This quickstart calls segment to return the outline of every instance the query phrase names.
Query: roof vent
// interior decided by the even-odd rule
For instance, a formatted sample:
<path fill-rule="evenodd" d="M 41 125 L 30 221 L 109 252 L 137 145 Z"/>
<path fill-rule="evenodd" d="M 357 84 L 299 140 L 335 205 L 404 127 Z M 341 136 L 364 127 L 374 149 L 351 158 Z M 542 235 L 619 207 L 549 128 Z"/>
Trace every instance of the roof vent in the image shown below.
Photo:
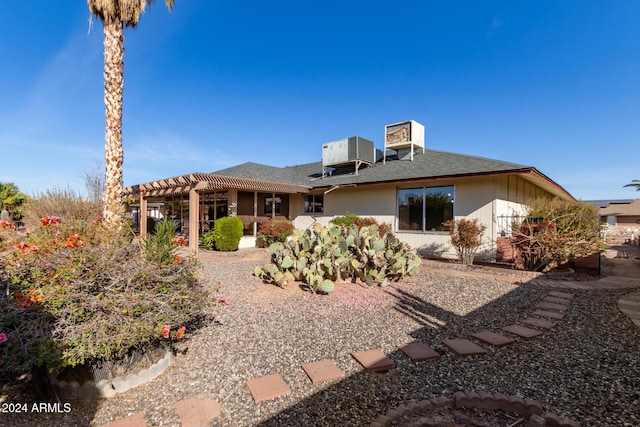
<path fill-rule="evenodd" d="M 322 157 L 323 179 L 327 174 L 328 168 L 332 167 L 349 166 L 354 165 L 356 175 L 361 164 L 372 165 L 376 163 L 376 151 L 374 146 L 374 142 L 358 136 L 354 136 L 336 141 L 323 144 Z"/>
<path fill-rule="evenodd" d="M 410 120 L 391 124 L 385 126 L 385 146 L 383 162 L 386 162 L 386 153 L 388 149 L 396 152 L 399 159 L 408 159 L 412 160 L 416 150 L 421 148 L 424 154 L 424 139 L 425 129 L 423 125 L 413 120 Z"/>

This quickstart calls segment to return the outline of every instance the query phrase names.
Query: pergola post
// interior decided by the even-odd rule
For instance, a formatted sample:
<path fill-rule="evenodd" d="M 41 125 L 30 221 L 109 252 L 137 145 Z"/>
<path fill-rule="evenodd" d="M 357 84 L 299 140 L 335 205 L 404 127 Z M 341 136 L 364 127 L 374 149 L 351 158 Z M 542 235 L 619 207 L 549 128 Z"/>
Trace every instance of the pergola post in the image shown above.
<path fill-rule="evenodd" d="M 139 213 L 139 222 L 140 228 L 139 233 L 142 238 L 145 238 L 147 235 L 147 201 L 142 193 L 140 194 Z"/>
<path fill-rule="evenodd" d="M 276 203 L 276 192 L 272 193 L 272 198 L 271 213 L 271 217 L 273 221 L 275 218 L 276 211 L 275 207 Z"/>
<path fill-rule="evenodd" d="M 257 222 L 258 210 L 258 193 L 254 191 L 253 212 L 253 236 L 257 236 L 257 228 L 258 220 Z"/>
<path fill-rule="evenodd" d="M 189 247 L 192 253 L 192 254 L 196 255 L 198 250 L 199 242 L 199 229 L 198 225 L 199 215 L 199 194 L 195 188 L 191 188 L 189 191 Z"/>

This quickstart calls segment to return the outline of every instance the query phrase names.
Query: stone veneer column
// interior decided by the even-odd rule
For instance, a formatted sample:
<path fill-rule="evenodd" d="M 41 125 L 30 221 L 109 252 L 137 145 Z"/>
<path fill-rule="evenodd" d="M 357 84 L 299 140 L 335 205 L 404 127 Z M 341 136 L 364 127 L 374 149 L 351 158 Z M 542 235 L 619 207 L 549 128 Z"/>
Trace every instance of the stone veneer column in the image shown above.
<path fill-rule="evenodd" d="M 238 191 L 235 189 L 229 189 L 228 192 L 228 198 L 227 202 L 228 210 L 228 216 L 237 216 L 238 195 Z"/>

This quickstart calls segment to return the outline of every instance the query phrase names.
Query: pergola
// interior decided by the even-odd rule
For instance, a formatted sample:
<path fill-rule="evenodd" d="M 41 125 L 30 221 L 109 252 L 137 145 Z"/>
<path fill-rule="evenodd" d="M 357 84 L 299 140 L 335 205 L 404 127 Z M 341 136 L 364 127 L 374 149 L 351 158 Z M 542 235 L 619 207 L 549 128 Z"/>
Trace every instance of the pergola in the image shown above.
<path fill-rule="evenodd" d="M 303 194 L 309 192 L 310 187 L 300 185 L 227 176 L 205 173 L 192 173 L 127 187 L 123 191 L 123 198 L 134 198 L 139 200 L 141 213 L 147 213 L 147 200 L 151 198 L 183 196 L 188 194 L 189 204 L 189 246 L 192 252 L 197 253 L 199 238 L 199 230 L 198 223 L 200 215 L 199 209 L 200 203 L 200 195 L 214 191 L 228 191 L 228 216 L 237 216 L 238 191 L 249 191 L 254 193 L 254 204 L 253 208 L 254 220 L 254 235 L 258 216 L 257 199 L 258 192 L 271 193 Z M 140 214 L 140 236 L 145 237 L 147 228 L 147 215 Z"/>

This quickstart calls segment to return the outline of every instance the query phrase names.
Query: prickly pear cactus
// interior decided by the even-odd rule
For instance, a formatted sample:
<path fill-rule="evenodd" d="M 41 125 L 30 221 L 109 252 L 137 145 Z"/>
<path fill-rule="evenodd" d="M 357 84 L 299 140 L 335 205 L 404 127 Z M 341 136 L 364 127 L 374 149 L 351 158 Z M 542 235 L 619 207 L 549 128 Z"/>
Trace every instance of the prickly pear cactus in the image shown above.
<path fill-rule="evenodd" d="M 315 223 L 313 228 L 303 231 L 296 230 L 290 239 L 283 243 L 274 243 L 269 248 L 271 256 L 270 262 L 254 269 L 254 274 L 265 281 L 284 287 L 293 281 L 304 281 L 313 292 L 328 293 L 334 290 L 335 282 L 349 279 L 353 281 L 359 280 L 370 285 L 386 286 L 390 281 L 396 281 L 407 275 L 413 275 L 419 270 L 420 258 L 407 244 L 400 241 L 391 233 L 380 238 L 376 224 L 358 229 L 355 225 L 347 227 L 330 224 L 327 228 Z"/>

